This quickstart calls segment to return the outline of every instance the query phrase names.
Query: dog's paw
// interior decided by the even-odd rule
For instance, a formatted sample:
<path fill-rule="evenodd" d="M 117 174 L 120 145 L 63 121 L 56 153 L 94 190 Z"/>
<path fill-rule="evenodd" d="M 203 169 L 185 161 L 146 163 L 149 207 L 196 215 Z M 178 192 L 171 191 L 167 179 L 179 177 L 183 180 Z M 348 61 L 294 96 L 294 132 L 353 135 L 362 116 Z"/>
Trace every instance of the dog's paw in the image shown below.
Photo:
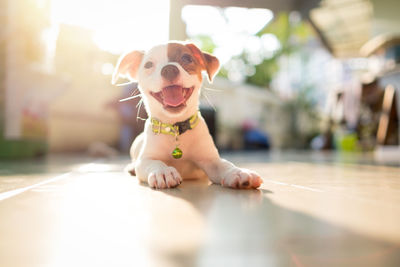
<path fill-rule="evenodd" d="M 246 169 L 236 168 L 230 171 L 222 178 L 221 183 L 222 186 L 229 187 L 237 189 L 243 189 L 258 188 L 261 184 L 263 182 L 260 176 L 256 173 Z"/>
<path fill-rule="evenodd" d="M 152 172 L 151 172 L 148 177 L 148 183 L 150 187 L 159 189 L 172 188 L 177 186 L 182 183 L 182 179 L 180 175 L 177 170 L 173 167 L 166 167 Z"/>

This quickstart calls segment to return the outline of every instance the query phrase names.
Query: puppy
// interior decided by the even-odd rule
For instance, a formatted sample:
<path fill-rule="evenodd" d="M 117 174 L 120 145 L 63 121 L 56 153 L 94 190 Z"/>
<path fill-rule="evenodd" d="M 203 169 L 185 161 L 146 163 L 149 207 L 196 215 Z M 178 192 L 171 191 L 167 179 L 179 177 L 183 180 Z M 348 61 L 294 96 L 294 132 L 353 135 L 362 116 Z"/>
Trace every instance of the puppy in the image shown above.
<path fill-rule="evenodd" d="M 131 153 L 132 163 L 129 167 L 131 174 L 136 175 L 140 181 L 147 182 L 150 187 L 160 189 L 177 187 L 184 179 L 208 177 L 212 182 L 223 186 L 240 189 L 258 188 L 262 182 L 259 175 L 249 170 L 240 168 L 228 161 L 221 159 L 210 135 L 206 124 L 199 111 L 199 98 L 202 81 L 202 71 L 206 72 L 210 83 L 219 69 L 219 62 L 217 58 L 207 53 L 201 51 L 195 45 L 190 43 L 172 42 L 156 46 L 146 52 L 134 51 L 121 56 L 114 73 L 112 83 L 114 84 L 120 75 L 137 81 L 140 92 L 144 105 L 149 117 L 146 122 L 144 132 L 136 138 L 131 147 Z"/>

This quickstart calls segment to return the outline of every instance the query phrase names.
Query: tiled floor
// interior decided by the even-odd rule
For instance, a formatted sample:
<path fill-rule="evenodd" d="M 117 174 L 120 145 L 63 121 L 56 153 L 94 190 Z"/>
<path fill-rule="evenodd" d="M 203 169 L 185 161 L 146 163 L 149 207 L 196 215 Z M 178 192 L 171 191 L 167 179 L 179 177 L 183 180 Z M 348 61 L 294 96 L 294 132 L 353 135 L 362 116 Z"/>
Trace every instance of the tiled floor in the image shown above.
<path fill-rule="evenodd" d="M 264 183 L 259 190 L 237 191 L 210 184 L 206 181 L 185 181 L 179 188 L 157 191 L 139 184 L 136 179 L 121 172 L 128 159 L 96 160 L 74 156 L 64 157 L 52 157 L 45 161 L 0 162 L 0 266 L 12 267 L 27 266 L 53 267 L 92 266 L 273 266 L 400 266 L 400 167 L 374 165 L 368 158 L 357 156 L 339 157 L 324 154 L 294 153 L 280 155 L 259 153 L 246 154 L 227 154 L 226 156 L 241 166 L 254 169 L 262 175 Z"/>

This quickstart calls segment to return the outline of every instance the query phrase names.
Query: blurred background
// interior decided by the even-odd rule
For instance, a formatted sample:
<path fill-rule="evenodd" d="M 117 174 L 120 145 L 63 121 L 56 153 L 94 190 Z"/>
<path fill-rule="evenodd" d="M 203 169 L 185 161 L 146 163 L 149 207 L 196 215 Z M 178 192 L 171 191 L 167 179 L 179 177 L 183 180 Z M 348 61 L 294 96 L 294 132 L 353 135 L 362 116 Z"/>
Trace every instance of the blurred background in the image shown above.
<path fill-rule="evenodd" d="M 111 76 L 119 55 L 130 50 L 147 49 L 156 44 L 172 40 L 191 40 L 202 49 L 212 53 L 220 59 L 222 67 L 213 84 L 205 83 L 202 93 L 201 108 L 217 145 L 222 151 L 264 150 L 329 150 L 343 152 L 370 153 L 375 160 L 399 163 L 400 71 L 400 2 L 396 0 L 251 0 L 247 1 L 231 0 L 149 0 L 145 1 L 55 0 L 0 0 L 0 150 L 0 158 L 20 158 L 41 156 L 50 153 L 88 153 L 94 156 L 126 155 L 133 138 L 142 131 L 145 112 L 139 100 L 117 101 L 134 94 L 135 85 L 111 86 Z"/>

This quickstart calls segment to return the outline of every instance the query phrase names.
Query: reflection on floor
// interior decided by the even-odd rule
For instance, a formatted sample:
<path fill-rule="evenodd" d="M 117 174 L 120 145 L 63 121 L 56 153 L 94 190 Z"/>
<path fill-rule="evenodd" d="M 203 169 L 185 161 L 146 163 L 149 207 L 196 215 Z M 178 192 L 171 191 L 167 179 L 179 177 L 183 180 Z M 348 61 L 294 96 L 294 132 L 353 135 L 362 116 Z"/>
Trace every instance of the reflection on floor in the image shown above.
<path fill-rule="evenodd" d="M 261 154 L 228 154 L 227 156 L 241 166 L 254 169 L 262 175 L 264 182 L 261 189 L 240 191 L 223 188 L 205 181 L 185 181 L 179 188 L 158 191 L 139 184 L 136 179 L 121 172 L 128 158 L 95 161 L 78 157 L 54 157 L 44 161 L 0 162 L 0 266 L 208 266 L 400 266 L 400 167 L 365 164 L 357 160 L 343 162 L 333 158 L 307 156 L 299 157 L 294 156 L 272 157 Z"/>

